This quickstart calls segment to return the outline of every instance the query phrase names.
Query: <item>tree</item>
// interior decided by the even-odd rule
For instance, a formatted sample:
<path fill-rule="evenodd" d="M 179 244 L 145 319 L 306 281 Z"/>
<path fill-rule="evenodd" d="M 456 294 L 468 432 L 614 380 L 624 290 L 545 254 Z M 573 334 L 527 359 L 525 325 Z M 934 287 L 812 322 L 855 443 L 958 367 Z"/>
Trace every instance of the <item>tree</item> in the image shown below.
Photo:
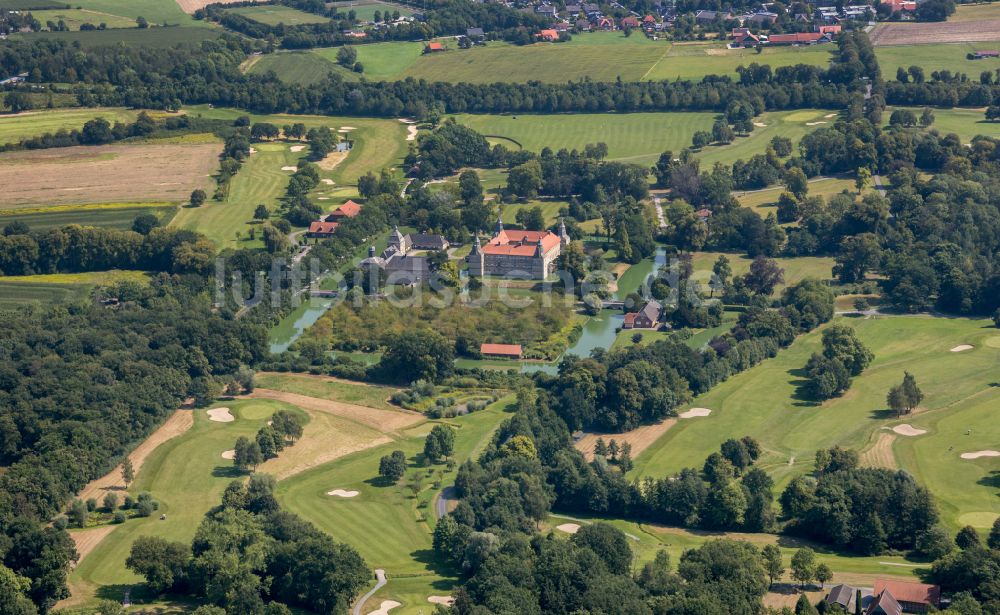
<path fill-rule="evenodd" d="M 379 469 L 379 475 L 394 483 L 398 482 L 401 477 L 405 474 L 406 468 L 406 457 L 404 452 L 400 450 L 395 450 L 390 454 L 380 458 Z"/>
<path fill-rule="evenodd" d="M 87 506 L 81 499 L 75 499 L 72 504 L 68 515 L 71 522 L 77 527 L 82 528 L 86 526 L 88 515 Z"/>
<path fill-rule="evenodd" d="M 523 208 L 518 210 L 515 215 L 515 222 L 528 230 L 539 231 L 544 229 L 545 225 L 544 214 L 539 206 L 535 206 L 530 208 Z"/>
<path fill-rule="evenodd" d="M 143 214 L 136 217 L 133 221 L 132 226 L 132 230 L 143 235 L 147 235 L 155 228 L 160 227 L 160 221 L 155 215 L 149 214 Z"/>
<path fill-rule="evenodd" d="M 815 568 L 815 577 L 817 581 L 821 586 L 831 580 L 833 576 L 833 573 L 827 564 L 821 563 Z"/>
<path fill-rule="evenodd" d="M 478 173 L 473 170 L 464 170 L 459 177 L 459 191 L 460 197 L 467 207 L 479 203 L 483 200 L 483 188 Z"/>
<path fill-rule="evenodd" d="M 733 130 L 725 120 L 720 119 L 715 122 L 712 129 L 712 140 L 715 142 L 728 144 L 732 142 L 735 137 Z"/>
<path fill-rule="evenodd" d="M 819 615 L 819 613 L 815 606 L 810 602 L 808 596 L 805 594 L 800 594 L 795 606 L 794 611 L 795 615 Z"/>
<path fill-rule="evenodd" d="M 901 386 L 907 406 L 907 413 L 916 408 L 923 399 L 923 394 L 917 385 L 914 376 L 908 372 L 904 372 L 904 378 Z"/>
<path fill-rule="evenodd" d="M 169 542 L 160 537 L 150 536 L 140 536 L 133 543 L 128 557 L 125 563 L 128 569 L 145 578 L 148 587 L 156 594 L 160 594 L 183 582 L 186 575 L 186 566 L 191 553 L 190 549 L 186 544 L 175 542 Z"/>
<path fill-rule="evenodd" d="M 207 196 L 205 191 L 201 189 L 195 189 L 191 194 L 189 201 L 192 207 L 200 207 L 206 200 Z"/>
<path fill-rule="evenodd" d="M 888 393 L 886 402 L 888 406 L 895 414 L 898 417 L 908 412 L 907 405 L 907 401 L 901 385 L 896 385 L 891 387 Z"/>
<path fill-rule="evenodd" d="M 866 167 L 857 168 L 855 183 L 856 189 L 860 194 L 871 181 L 872 177 L 871 171 Z"/>
<path fill-rule="evenodd" d="M 336 55 L 336 59 L 339 64 L 350 69 L 357 61 L 357 51 L 353 46 L 341 46 Z"/>
<path fill-rule="evenodd" d="M 117 508 L 118 502 L 118 495 L 113 492 L 107 492 L 103 499 L 103 505 L 105 509 L 109 512 L 113 512 Z"/>
<path fill-rule="evenodd" d="M 804 586 L 808 584 L 815 576 L 815 554 L 811 548 L 804 547 L 795 552 L 791 560 L 791 566 L 792 578 L 799 582 Z"/>
<path fill-rule="evenodd" d="M 121 475 L 126 488 L 127 489 L 129 485 L 134 479 L 134 469 L 130 458 L 126 457 L 123 462 L 122 465 Z"/>
<path fill-rule="evenodd" d="M 711 293 L 713 297 L 716 289 L 724 291 L 727 286 L 732 275 L 732 270 L 729 260 L 725 254 L 720 254 L 713 265 L 712 271 L 714 275 L 711 286 Z"/>
<path fill-rule="evenodd" d="M 976 529 L 971 526 L 965 526 L 959 530 L 955 538 L 955 543 L 960 549 L 965 550 L 980 547 L 982 543 L 979 535 Z"/>
<path fill-rule="evenodd" d="M 933 124 L 935 120 L 935 116 L 931 108 L 925 107 L 922 112 L 920 118 L 920 125 L 925 128 L 929 127 Z"/>
<path fill-rule="evenodd" d="M 808 192 L 808 181 L 802 169 L 798 167 L 791 167 L 785 174 L 784 179 L 787 189 L 799 200 L 804 199 Z"/>
<path fill-rule="evenodd" d="M 743 281 L 750 290 L 757 294 L 765 296 L 770 296 L 778 284 L 782 283 L 784 279 L 783 275 L 784 271 L 775 260 L 761 255 L 754 258 L 750 266 L 748 273 L 743 277 Z"/>
<path fill-rule="evenodd" d="M 522 198 L 532 198 L 536 196 L 542 185 L 542 170 L 540 164 L 537 160 L 532 160 L 516 166 L 510 169 L 507 179 L 507 187 L 510 192 L 516 196 Z"/>
<path fill-rule="evenodd" d="M 28 596 L 31 585 L 31 579 L 19 575 L 9 568 L 0 563 L 0 615 L 37 615 L 37 609 Z"/>
<path fill-rule="evenodd" d="M 694 149 L 699 150 L 710 144 L 712 137 L 710 133 L 706 131 L 698 131 L 694 133 L 692 140 L 692 145 Z"/>
<path fill-rule="evenodd" d="M 140 29 L 148 29 L 149 25 L 148 21 L 144 17 L 140 16 L 136 20 L 137 27 Z"/>
<path fill-rule="evenodd" d="M 870 364 L 874 357 L 871 351 L 857 338 L 855 330 L 851 327 L 846 325 L 835 324 L 823 330 L 822 336 L 823 354 L 826 358 L 839 360 L 852 376 L 857 376 Z"/>
<path fill-rule="evenodd" d="M 263 462 L 264 458 L 263 453 L 258 443 L 244 436 L 240 436 L 237 440 L 234 447 L 234 456 L 233 461 L 235 466 L 241 470 L 245 470 L 252 467 L 255 471 L 258 465 Z"/>
<path fill-rule="evenodd" d="M 442 425 L 436 425 L 431 431 L 425 439 L 424 456 L 432 462 L 437 462 L 452 455 L 454 447 L 454 431 L 449 427 Z"/>
<path fill-rule="evenodd" d="M 608 449 L 606 443 L 602 437 L 598 437 L 594 447 L 594 457 L 606 458 L 608 454 Z"/>
<path fill-rule="evenodd" d="M 11 113 L 19 113 L 33 109 L 34 105 L 31 99 L 27 94 L 15 90 L 7 94 L 4 100 L 5 104 L 10 110 Z"/>
<path fill-rule="evenodd" d="M 437 382 L 453 373 L 454 367 L 454 344 L 439 333 L 428 329 L 417 329 L 389 336 L 385 343 L 385 350 L 375 372 L 385 381 L 410 383 L 419 380 Z"/>
<path fill-rule="evenodd" d="M 772 544 L 768 544 L 763 547 L 762 552 L 764 566 L 770 581 L 770 585 L 774 584 L 776 580 L 780 580 L 784 573 L 784 569 L 782 560 L 782 556 L 779 546 Z"/>
<path fill-rule="evenodd" d="M 622 531 L 607 523 L 600 522 L 582 526 L 570 540 L 577 545 L 591 550 L 603 560 L 611 574 L 628 574 L 631 566 L 632 552 L 626 536 Z"/>
<path fill-rule="evenodd" d="M 1000 516 L 994 522 L 991 528 L 987 541 L 987 545 L 992 549 L 1000 549 Z"/>

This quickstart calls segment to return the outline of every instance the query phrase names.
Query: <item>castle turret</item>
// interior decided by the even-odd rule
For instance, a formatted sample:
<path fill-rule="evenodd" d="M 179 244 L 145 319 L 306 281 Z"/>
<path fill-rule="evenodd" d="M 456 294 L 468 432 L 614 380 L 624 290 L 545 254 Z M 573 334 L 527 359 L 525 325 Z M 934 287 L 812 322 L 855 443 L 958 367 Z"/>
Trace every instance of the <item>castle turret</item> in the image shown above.
<path fill-rule="evenodd" d="M 372 245 L 373 246 L 369 246 L 368 253 L 369 258 L 374 258 L 376 253 L 375 247 Z"/>
<path fill-rule="evenodd" d="M 481 249 L 481 244 L 477 233 L 474 234 L 474 239 L 470 253 L 466 258 L 469 274 L 471 276 L 483 276 L 485 267 L 485 255 Z"/>
<path fill-rule="evenodd" d="M 561 217 L 560 222 L 558 230 L 558 234 L 560 239 L 561 246 L 567 246 L 570 242 L 570 238 L 568 235 L 564 221 Z"/>
<path fill-rule="evenodd" d="M 500 217 L 498 217 L 496 224 L 495 231 L 495 235 L 498 235 L 504 231 L 504 229 L 502 221 Z"/>

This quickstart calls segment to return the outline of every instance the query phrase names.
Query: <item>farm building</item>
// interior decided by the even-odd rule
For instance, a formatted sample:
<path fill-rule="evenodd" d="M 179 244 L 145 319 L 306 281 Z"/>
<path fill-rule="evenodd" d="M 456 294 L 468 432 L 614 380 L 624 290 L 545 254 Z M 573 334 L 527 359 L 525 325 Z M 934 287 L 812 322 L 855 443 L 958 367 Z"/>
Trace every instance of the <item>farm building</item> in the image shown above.
<path fill-rule="evenodd" d="M 816 33 L 777 34 L 769 36 L 767 44 L 774 45 L 809 45 L 825 43 L 833 41 L 830 35 L 816 32 Z"/>
<path fill-rule="evenodd" d="M 979 51 L 974 51 L 971 55 L 970 59 L 980 59 L 995 58 L 1000 57 L 1000 51 L 990 50 L 981 50 Z"/>
<path fill-rule="evenodd" d="M 637 312 L 626 313 L 624 319 L 623 328 L 628 329 L 659 329 L 662 310 L 661 304 L 654 300 L 650 300 L 642 309 Z"/>
<path fill-rule="evenodd" d="M 621 28 L 636 28 L 640 27 L 640 23 L 638 19 L 634 16 L 627 16 L 621 20 Z"/>
<path fill-rule="evenodd" d="M 348 218 L 352 218 L 358 215 L 361 210 L 361 206 L 352 200 L 348 200 L 337 209 L 328 215 L 325 220 L 331 222 L 336 222 Z"/>
<path fill-rule="evenodd" d="M 554 29 L 545 29 L 540 31 L 537 35 L 539 39 L 551 42 L 555 42 L 559 40 L 559 33 Z"/>
<path fill-rule="evenodd" d="M 467 28 L 466 33 L 467 38 L 474 42 L 480 42 L 484 40 L 485 34 L 483 28 L 479 27 L 475 27 L 471 28 Z"/>
<path fill-rule="evenodd" d="M 440 52 L 446 50 L 442 43 L 438 42 L 429 42 L 424 49 L 424 53 L 429 53 Z"/>
<path fill-rule="evenodd" d="M 390 235 L 388 241 L 386 252 L 393 250 L 404 256 L 411 250 L 447 250 L 450 246 L 449 242 L 443 236 L 435 234 L 415 233 L 413 234 L 403 235 L 396 226 Z M 383 252 L 383 256 L 387 255 Z"/>
<path fill-rule="evenodd" d="M 853 613 L 855 608 L 857 592 L 856 588 L 842 583 L 831 588 L 824 601 L 829 605 L 838 604 L 846 613 Z"/>
<path fill-rule="evenodd" d="M 562 247 L 570 242 L 564 223 L 560 223 L 559 236 L 549 231 L 505 230 L 501 221 L 498 218 L 495 235 L 487 244 L 481 245 L 477 234 L 470 253 L 466 258 L 469 268 L 469 274 L 475 276 L 491 275 L 537 279 L 543 279 L 553 272 Z"/>
<path fill-rule="evenodd" d="M 700 24 L 705 24 L 714 22 L 717 18 L 726 21 L 733 19 L 732 13 L 709 10 L 699 10 L 695 15 L 696 22 Z"/>
<path fill-rule="evenodd" d="M 865 615 L 901 615 L 903 611 L 901 606 L 895 599 L 889 591 L 882 591 L 874 596 L 865 612 Z"/>
<path fill-rule="evenodd" d="M 933 606 L 936 610 L 940 602 L 940 586 L 914 582 L 877 579 L 874 585 L 874 596 L 880 596 L 887 593 L 901 607 L 902 611 L 910 613 L 925 613 Z"/>
<path fill-rule="evenodd" d="M 522 357 L 522 349 L 521 345 L 513 344 L 506 344 L 484 343 L 480 345 L 480 354 L 486 357 L 496 358 L 519 359 Z"/>
<path fill-rule="evenodd" d="M 431 271 L 429 261 L 424 256 L 408 256 L 388 247 L 381 257 L 377 256 L 374 246 L 369 246 L 369 256 L 360 263 L 360 268 L 370 274 L 376 270 L 382 270 L 385 274 L 386 285 L 413 285 L 429 280 Z"/>
<path fill-rule="evenodd" d="M 891 8 L 893 13 L 898 12 L 914 12 L 917 8 L 917 2 L 914 0 L 883 0 L 882 4 L 888 5 Z"/>

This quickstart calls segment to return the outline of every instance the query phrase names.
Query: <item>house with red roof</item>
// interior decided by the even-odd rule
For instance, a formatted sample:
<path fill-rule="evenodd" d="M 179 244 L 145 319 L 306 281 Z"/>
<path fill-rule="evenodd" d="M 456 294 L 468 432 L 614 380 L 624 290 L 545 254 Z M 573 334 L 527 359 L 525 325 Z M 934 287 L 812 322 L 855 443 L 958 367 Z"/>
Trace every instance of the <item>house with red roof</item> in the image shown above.
<path fill-rule="evenodd" d="M 429 42 L 424 49 L 424 53 L 432 53 L 446 50 L 442 43 L 438 42 Z"/>
<path fill-rule="evenodd" d="M 337 209 L 328 215 L 325 220 L 331 222 L 338 222 L 347 218 L 352 218 L 358 215 L 361 210 L 361 206 L 352 200 L 348 200 Z"/>
<path fill-rule="evenodd" d="M 893 13 L 902 11 L 909 12 L 914 12 L 917 8 L 917 2 L 914 0 L 882 0 L 882 4 L 887 5 L 891 8 Z"/>
<path fill-rule="evenodd" d="M 472 249 L 466 260 L 469 267 L 469 274 L 473 276 L 482 276 L 486 275 L 535 279 L 544 279 L 555 270 L 556 262 L 563 246 L 570 242 L 564 223 L 560 223 L 558 235 L 550 231 L 510 230 L 504 229 L 502 221 L 498 220 L 494 236 L 485 244 L 481 244 L 478 235 L 474 240 Z"/>
<path fill-rule="evenodd" d="M 910 613 L 925 613 L 933 606 L 936 610 L 940 603 L 940 586 L 915 582 L 875 579 L 873 595 L 879 598 L 884 594 L 888 594 L 901 607 L 902 611 Z M 878 613 L 869 609 L 869 613 Z"/>
<path fill-rule="evenodd" d="M 332 237 L 339 223 L 330 221 L 318 220 L 312 222 L 306 236 L 314 238 L 323 239 Z"/>
<path fill-rule="evenodd" d="M 810 45 L 814 44 L 827 43 L 832 41 L 831 35 L 822 33 L 814 33 L 775 34 L 768 37 L 768 45 Z"/>
<path fill-rule="evenodd" d="M 539 32 L 537 36 L 540 40 L 551 42 L 557 42 L 559 39 L 559 33 L 554 29 L 544 29 Z"/>
<path fill-rule="evenodd" d="M 634 16 L 628 16 L 624 18 L 620 22 L 622 28 L 637 28 L 641 25 L 639 20 Z"/>
<path fill-rule="evenodd" d="M 613 19 L 608 17 L 600 17 L 593 22 L 594 29 L 603 30 L 608 31 L 615 30 L 615 23 Z"/>
<path fill-rule="evenodd" d="M 840 33 L 842 30 L 842 26 L 839 24 L 831 24 L 829 25 L 818 25 L 815 29 L 817 33 L 823 34 L 827 34 L 833 36 Z"/>
<path fill-rule="evenodd" d="M 522 356 L 522 345 L 509 344 L 483 343 L 480 347 L 480 354 L 485 357 L 513 359 L 520 359 Z"/>
<path fill-rule="evenodd" d="M 648 302 L 643 308 L 637 312 L 626 313 L 624 317 L 623 329 L 655 329 L 659 328 L 662 311 L 662 305 L 654 300 Z"/>

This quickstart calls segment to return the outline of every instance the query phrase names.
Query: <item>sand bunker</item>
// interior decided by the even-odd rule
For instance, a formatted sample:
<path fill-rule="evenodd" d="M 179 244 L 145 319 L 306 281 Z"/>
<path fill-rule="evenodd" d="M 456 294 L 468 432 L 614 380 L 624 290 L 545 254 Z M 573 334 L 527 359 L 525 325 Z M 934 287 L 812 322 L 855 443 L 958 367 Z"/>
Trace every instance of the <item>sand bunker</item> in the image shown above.
<path fill-rule="evenodd" d="M 406 139 L 408 141 L 415 141 L 418 133 L 417 127 L 411 124 L 407 126 L 407 131 L 408 133 Z"/>
<path fill-rule="evenodd" d="M 318 197 L 318 201 L 319 200 L 323 201 L 330 200 L 329 197 Z"/>
<path fill-rule="evenodd" d="M 394 608 L 401 606 L 401 603 L 391 600 L 383 600 L 377 610 L 369 612 L 368 615 L 388 615 L 389 611 Z"/>
<path fill-rule="evenodd" d="M 556 529 L 569 534 L 574 534 L 578 532 L 580 528 L 580 525 L 575 523 L 565 523 L 557 526 Z"/>
<path fill-rule="evenodd" d="M 218 422 L 231 422 L 235 420 L 235 418 L 231 413 L 229 408 L 223 407 L 219 408 L 214 408 L 207 411 L 210 420 Z"/>
<path fill-rule="evenodd" d="M 339 132 L 347 132 L 352 131 L 357 129 L 356 127 L 350 126 L 344 126 L 340 127 Z"/>
<path fill-rule="evenodd" d="M 251 147 L 249 149 L 249 154 L 253 154 L 258 152 L 257 151 L 255 148 Z"/>
<path fill-rule="evenodd" d="M 321 182 L 327 185 L 335 185 L 335 182 L 331 179 L 327 179 L 325 178 L 321 180 Z"/>
<path fill-rule="evenodd" d="M 828 119 L 833 118 L 837 116 L 837 113 L 829 113 L 824 116 L 824 118 Z"/>
<path fill-rule="evenodd" d="M 813 122 L 806 122 L 805 125 L 808 126 L 814 126 L 828 123 L 825 121 L 815 121 Z"/>
<path fill-rule="evenodd" d="M 327 492 L 327 495 L 339 497 L 344 498 L 352 498 L 358 496 L 359 492 L 355 490 L 350 490 L 337 489 Z"/>
<path fill-rule="evenodd" d="M 954 347 L 950 349 L 950 352 L 961 352 L 973 349 L 974 347 L 968 344 L 963 344 Z"/>
<path fill-rule="evenodd" d="M 924 429 L 916 428 L 909 424 L 901 424 L 893 427 L 892 431 L 903 436 L 920 436 L 928 432 Z"/>
<path fill-rule="evenodd" d="M 764 123 L 760 122 L 753 122 L 753 125 L 757 127 L 766 127 L 768 126 Z"/>
<path fill-rule="evenodd" d="M 290 152 L 291 152 L 295 153 L 303 151 L 306 147 L 303 145 L 295 145 L 290 147 Z"/>
<path fill-rule="evenodd" d="M 428 602 L 447 606 L 451 606 L 454 604 L 455 600 L 452 596 L 436 596 L 432 595 L 427 598 Z"/>
<path fill-rule="evenodd" d="M 281 167 L 282 172 L 283 171 L 289 171 L 294 172 L 298 170 L 296 166 L 285 166 Z"/>
<path fill-rule="evenodd" d="M 415 120 L 411 119 L 403 118 L 399 118 L 399 120 L 398 121 L 404 124 L 415 124 L 416 122 Z"/>
<path fill-rule="evenodd" d="M 970 460 L 973 459 L 977 459 L 983 457 L 1000 457 L 1000 451 L 992 450 L 983 450 L 974 452 L 964 453 L 960 455 L 961 458 Z"/>
<path fill-rule="evenodd" d="M 710 416 L 711 410 L 706 408 L 693 408 L 683 413 L 679 414 L 679 417 L 685 419 L 690 418 Z"/>
<path fill-rule="evenodd" d="M 221 453 L 222 458 L 227 460 L 231 460 L 235 459 L 235 451 L 234 449 L 230 449 Z"/>

